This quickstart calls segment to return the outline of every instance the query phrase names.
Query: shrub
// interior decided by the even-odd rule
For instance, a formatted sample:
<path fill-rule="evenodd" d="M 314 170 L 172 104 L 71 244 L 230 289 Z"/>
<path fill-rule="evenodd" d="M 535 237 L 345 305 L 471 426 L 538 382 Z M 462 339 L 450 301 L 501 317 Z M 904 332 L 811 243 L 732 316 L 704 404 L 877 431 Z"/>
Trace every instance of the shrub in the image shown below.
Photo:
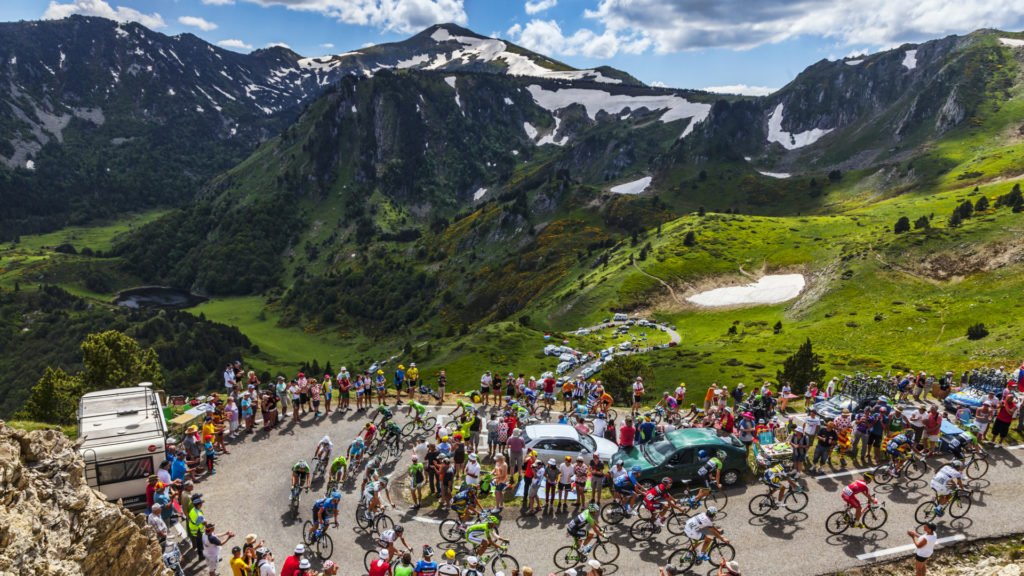
<path fill-rule="evenodd" d="M 986 327 L 983 323 L 979 323 L 968 327 L 967 332 L 967 338 L 970 340 L 978 340 L 983 338 L 990 334 Z"/>
<path fill-rule="evenodd" d="M 909 218 L 906 216 L 901 216 L 897 221 L 894 226 L 894 233 L 899 234 L 910 231 L 911 227 Z"/>

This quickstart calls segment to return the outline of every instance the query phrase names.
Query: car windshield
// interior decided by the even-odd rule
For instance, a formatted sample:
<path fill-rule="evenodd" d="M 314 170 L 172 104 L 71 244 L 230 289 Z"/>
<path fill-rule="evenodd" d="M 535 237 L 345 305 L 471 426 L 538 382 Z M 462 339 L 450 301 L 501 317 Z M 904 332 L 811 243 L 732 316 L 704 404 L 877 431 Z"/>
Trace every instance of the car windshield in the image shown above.
<path fill-rule="evenodd" d="M 650 463 L 656 466 L 660 465 L 677 450 L 667 439 L 649 444 L 645 444 L 641 445 L 641 451 Z"/>
<path fill-rule="evenodd" d="M 595 440 L 589 435 L 584 435 L 580 434 L 580 440 L 586 450 L 592 453 L 597 453 L 597 444 Z"/>

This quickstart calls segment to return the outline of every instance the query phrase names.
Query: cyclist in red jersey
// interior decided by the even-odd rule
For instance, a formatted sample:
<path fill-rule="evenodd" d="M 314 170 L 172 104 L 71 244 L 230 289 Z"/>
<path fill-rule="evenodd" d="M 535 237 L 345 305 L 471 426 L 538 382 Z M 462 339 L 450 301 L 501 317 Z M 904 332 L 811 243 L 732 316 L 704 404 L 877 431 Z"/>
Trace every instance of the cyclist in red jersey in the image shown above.
<path fill-rule="evenodd" d="M 656 531 L 660 531 L 661 527 L 664 523 L 669 510 L 674 509 L 681 511 L 680 507 L 676 504 L 676 500 L 668 493 L 673 483 L 672 479 L 668 477 L 664 477 L 661 482 L 646 492 L 643 499 L 643 504 L 645 508 L 655 516 L 655 525 Z"/>
<path fill-rule="evenodd" d="M 872 497 L 868 485 L 873 479 L 872 474 L 865 474 L 861 480 L 856 480 L 845 487 L 841 493 L 842 500 L 857 511 L 854 523 L 856 527 L 861 527 L 861 518 L 863 511 L 857 495 L 862 493 L 866 495 L 868 501 L 877 505 L 877 500 Z"/>

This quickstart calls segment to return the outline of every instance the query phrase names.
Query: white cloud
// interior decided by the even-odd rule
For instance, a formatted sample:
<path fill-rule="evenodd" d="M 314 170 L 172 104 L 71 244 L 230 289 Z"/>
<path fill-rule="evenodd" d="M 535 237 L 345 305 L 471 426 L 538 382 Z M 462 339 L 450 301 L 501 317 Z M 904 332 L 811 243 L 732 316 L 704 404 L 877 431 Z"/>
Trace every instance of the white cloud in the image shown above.
<path fill-rule="evenodd" d="M 217 24 L 206 20 L 200 17 L 188 16 L 182 16 L 178 18 L 178 22 L 183 25 L 197 28 L 203 31 L 211 31 L 218 28 Z"/>
<path fill-rule="evenodd" d="M 778 89 L 760 86 L 752 86 L 744 84 L 736 84 L 733 85 L 709 86 L 702 89 L 708 92 L 723 94 L 736 94 L 750 96 L 766 96 L 776 91 Z"/>
<path fill-rule="evenodd" d="M 524 26 L 517 24 L 508 29 L 507 34 L 511 40 L 527 48 L 546 55 L 582 56 L 592 58 L 609 58 L 620 52 L 632 54 L 643 53 L 650 45 L 650 41 L 637 35 L 618 35 L 606 30 L 601 36 L 589 29 L 581 28 L 569 36 L 564 35 L 558 23 L 553 20 L 545 20 L 533 19 Z"/>
<path fill-rule="evenodd" d="M 201 0 L 203 4 L 208 5 L 233 5 L 235 2 L 235 0 Z"/>
<path fill-rule="evenodd" d="M 326 49 L 331 49 L 335 48 L 335 44 L 327 42 L 329 43 L 324 43 L 320 44 L 320 47 Z"/>
<path fill-rule="evenodd" d="M 719 0 L 601 0 L 596 10 L 586 10 L 585 16 L 602 24 L 612 35 L 635 34 L 650 40 L 659 53 L 718 47 L 745 49 L 804 36 L 832 38 L 847 46 L 856 45 L 886 46 L 954 33 L 965 33 L 984 27 L 1019 29 L 1024 22 L 1024 0 L 973 0 L 969 2 L 951 2 L 947 0 L 862 0 L 858 2 L 825 0 Z"/>
<path fill-rule="evenodd" d="M 527 0 L 524 7 L 526 13 L 531 15 L 548 10 L 556 6 L 558 0 Z"/>
<path fill-rule="evenodd" d="M 367 42 L 363 44 L 362 43 L 361 48 L 368 48 L 372 47 L 376 45 L 376 43 L 372 42 Z"/>
<path fill-rule="evenodd" d="M 663 88 L 667 87 L 667 84 L 661 81 L 654 81 L 650 83 L 650 86 L 654 87 Z"/>
<path fill-rule="evenodd" d="M 291 50 L 291 46 L 285 43 L 281 42 L 272 42 L 265 45 L 265 48 L 279 47 Z"/>
<path fill-rule="evenodd" d="M 464 0 L 246 0 L 252 3 L 264 6 L 282 6 L 288 9 L 300 11 L 317 12 L 347 24 L 370 26 L 401 33 L 417 32 L 433 24 L 450 22 L 465 25 L 469 22 L 464 7 Z"/>
<path fill-rule="evenodd" d="M 163 28 L 167 25 L 159 13 L 147 14 L 134 9 L 122 6 L 114 7 L 104 0 L 74 0 L 67 3 L 60 3 L 56 1 L 51 1 L 43 15 L 42 19 L 60 19 L 68 17 L 74 14 L 102 17 L 120 22 L 137 22 L 151 29 Z"/>
<path fill-rule="evenodd" d="M 244 41 L 237 39 L 226 39 L 217 42 L 217 46 L 218 45 L 225 48 L 236 50 L 240 50 L 251 51 L 253 48 L 253 46 L 244 42 Z"/>

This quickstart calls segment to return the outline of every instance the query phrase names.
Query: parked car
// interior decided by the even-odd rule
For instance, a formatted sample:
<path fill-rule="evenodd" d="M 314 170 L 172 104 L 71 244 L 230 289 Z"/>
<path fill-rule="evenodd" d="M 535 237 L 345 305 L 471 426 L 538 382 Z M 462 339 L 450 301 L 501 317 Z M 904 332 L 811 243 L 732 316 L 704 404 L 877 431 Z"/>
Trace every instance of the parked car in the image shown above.
<path fill-rule="evenodd" d="M 627 351 L 632 349 L 634 347 L 633 346 L 632 342 L 626 341 L 628 342 L 623 342 L 619 344 L 619 349 L 623 351 Z"/>
<path fill-rule="evenodd" d="M 994 393 L 996 398 L 1001 400 L 1006 387 L 1000 386 L 970 385 L 962 389 L 947 396 L 943 402 L 944 406 L 947 411 L 955 413 L 962 407 L 968 407 L 973 414 L 980 406 L 990 392 Z"/>
<path fill-rule="evenodd" d="M 662 438 L 651 443 L 637 446 L 628 450 L 621 449 L 612 460 L 613 464 L 621 460 L 627 469 L 638 464 L 641 468 L 640 479 L 656 482 L 666 475 L 676 481 L 693 481 L 701 464 L 697 455 L 700 450 L 705 450 L 710 456 L 721 450 L 725 452 L 721 477 L 723 485 L 733 485 L 738 483 L 742 476 L 742 471 L 747 468 L 745 447 L 734 435 L 719 436 L 714 429 L 704 428 L 691 428 L 669 432 Z"/>
<path fill-rule="evenodd" d="M 560 463 L 567 456 L 574 458 L 582 454 L 589 461 L 590 455 L 596 452 L 603 461 L 611 463 L 618 450 L 618 446 L 613 442 L 604 438 L 586 434 L 580 434 L 573 426 L 566 424 L 537 424 L 525 426 L 523 439 L 526 445 L 526 451 L 534 450 L 543 461 L 553 458 Z"/>
<path fill-rule="evenodd" d="M 621 321 L 625 321 L 628 320 L 628 315 L 623 313 L 617 313 L 613 315 L 613 320 L 617 322 Z"/>
<path fill-rule="evenodd" d="M 830 421 L 841 415 L 843 409 L 848 409 L 853 414 L 857 413 L 869 407 L 873 407 L 880 404 L 890 407 L 893 405 L 889 398 L 882 396 L 866 396 L 857 398 L 841 393 L 827 399 L 823 399 L 814 404 L 814 407 L 821 419 L 825 422 Z"/>

